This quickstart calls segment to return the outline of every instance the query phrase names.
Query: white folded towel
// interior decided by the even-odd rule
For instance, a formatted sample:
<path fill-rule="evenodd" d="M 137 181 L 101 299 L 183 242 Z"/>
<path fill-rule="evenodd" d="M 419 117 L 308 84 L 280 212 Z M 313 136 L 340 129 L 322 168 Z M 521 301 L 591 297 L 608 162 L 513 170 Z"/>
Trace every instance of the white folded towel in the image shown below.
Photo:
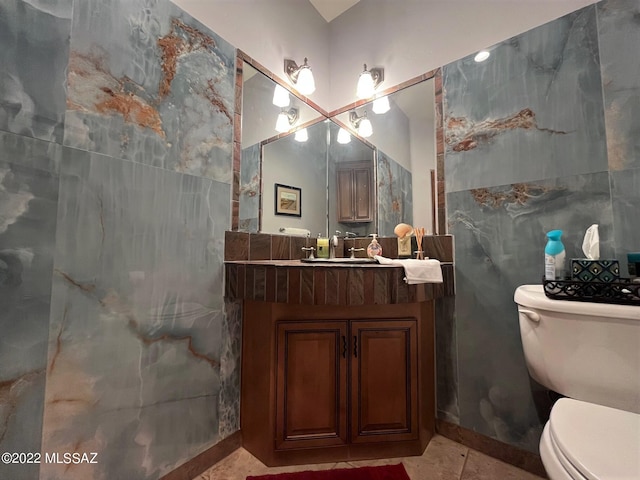
<path fill-rule="evenodd" d="M 285 235 L 298 236 L 309 236 L 311 232 L 307 229 L 300 228 L 286 227 L 281 227 L 278 232 L 285 234 Z"/>
<path fill-rule="evenodd" d="M 433 283 L 442 283 L 443 281 L 441 266 L 439 261 L 434 259 L 427 259 L 423 260 L 413 259 L 391 259 L 377 255 L 374 258 L 381 264 L 386 264 L 403 266 L 405 273 L 405 282 L 408 284 Z"/>

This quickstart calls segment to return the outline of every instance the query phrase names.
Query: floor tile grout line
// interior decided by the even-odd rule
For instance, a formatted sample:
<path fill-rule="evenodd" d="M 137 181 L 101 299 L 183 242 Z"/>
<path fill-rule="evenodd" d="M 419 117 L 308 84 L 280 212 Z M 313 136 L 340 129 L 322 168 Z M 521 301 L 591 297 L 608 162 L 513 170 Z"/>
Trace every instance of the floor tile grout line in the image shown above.
<path fill-rule="evenodd" d="M 463 466 L 461 470 L 459 475 L 458 480 L 462 480 L 466 467 L 469 457 L 470 448 L 469 450 L 468 446 L 465 453 L 465 459 L 463 463 Z"/>

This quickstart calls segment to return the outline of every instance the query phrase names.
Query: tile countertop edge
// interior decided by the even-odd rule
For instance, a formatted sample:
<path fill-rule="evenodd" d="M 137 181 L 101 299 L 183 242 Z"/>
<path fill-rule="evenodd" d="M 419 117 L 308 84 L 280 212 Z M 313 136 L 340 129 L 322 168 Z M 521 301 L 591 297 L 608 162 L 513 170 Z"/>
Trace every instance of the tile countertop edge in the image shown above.
<path fill-rule="evenodd" d="M 287 267 L 305 267 L 336 268 L 403 268 L 399 265 L 384 265 L 376 263 L 356 263 L 352 264 L 346 263 L 317 262 L 319 263 L 307 262 L 303 262 L 299 259 L 295 260 L 274 260 L 225 260 L 224 263 L 230 265 L 249 265 L 264 266 Z M 453 262 L 441 262 L 441 266 L 453 265 Z"/>

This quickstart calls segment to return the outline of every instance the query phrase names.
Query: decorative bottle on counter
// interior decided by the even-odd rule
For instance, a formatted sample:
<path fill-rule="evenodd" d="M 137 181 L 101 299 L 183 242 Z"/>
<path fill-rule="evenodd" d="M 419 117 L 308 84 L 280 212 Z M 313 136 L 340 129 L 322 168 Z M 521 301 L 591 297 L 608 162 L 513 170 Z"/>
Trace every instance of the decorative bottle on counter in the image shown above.
<path fill-rule="evenodd" d="M 381 245 L 377 242 L 377 234 L 370 234 L 374 237 L 373 238 L 371 242 L 368 246 L 367 249 L 367 253 L 368 257 L 372 258 L 376 255 L 382 255 L 382 249 Z"/>
<path fill-rule="evenodd" d="M 565 262 L 565 248 L 561 240 L 562 230 L 553 230 L 547 233 L 548 240 L 545 249 L 545 280 L 556 280 L 564 278 Z"/>

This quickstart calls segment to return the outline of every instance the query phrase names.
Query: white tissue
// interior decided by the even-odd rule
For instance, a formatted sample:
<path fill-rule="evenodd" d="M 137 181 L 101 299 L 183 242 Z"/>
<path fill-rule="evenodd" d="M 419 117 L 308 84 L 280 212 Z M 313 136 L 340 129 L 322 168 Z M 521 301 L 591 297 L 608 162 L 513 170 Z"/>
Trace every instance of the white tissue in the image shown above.
<path fill-rule="evenodd" d="M 599 238 L 598 225 L 593 223 L 586 231 L 582 246 L 582 249 L 584 253 L 586 258 L 592 260 L 598 260 L 600 256 L 599 245 Z"/>

